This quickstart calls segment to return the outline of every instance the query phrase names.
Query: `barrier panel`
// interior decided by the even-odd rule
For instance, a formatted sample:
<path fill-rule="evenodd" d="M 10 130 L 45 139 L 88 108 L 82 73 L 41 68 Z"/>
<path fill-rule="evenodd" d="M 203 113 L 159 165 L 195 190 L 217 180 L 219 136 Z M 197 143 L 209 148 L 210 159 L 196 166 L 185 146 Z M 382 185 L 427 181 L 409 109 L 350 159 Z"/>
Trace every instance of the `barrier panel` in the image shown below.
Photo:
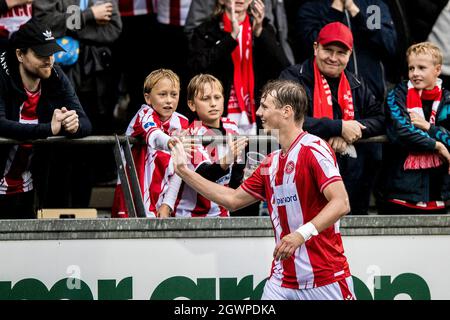
<path fill-rule="evenodd" d="M 239 218 L 168 219 L 83 219 L 27 220 L 21 221 L 5 220 L 0 223 L 0 255 L 8 259 L 0 267 L 0 299 L 187 299 L 259 299 L 266 279 L 270 271 L 274 240 L 270 219 L 266 217 Z M 341 220 L 341 231 L 346 252 L 354 279 L 355 289 L 358 299 L 450 299 L 450 278 L 446 275 L 450 267 L 450 215 L 430 216 L 347 216 Z"/>

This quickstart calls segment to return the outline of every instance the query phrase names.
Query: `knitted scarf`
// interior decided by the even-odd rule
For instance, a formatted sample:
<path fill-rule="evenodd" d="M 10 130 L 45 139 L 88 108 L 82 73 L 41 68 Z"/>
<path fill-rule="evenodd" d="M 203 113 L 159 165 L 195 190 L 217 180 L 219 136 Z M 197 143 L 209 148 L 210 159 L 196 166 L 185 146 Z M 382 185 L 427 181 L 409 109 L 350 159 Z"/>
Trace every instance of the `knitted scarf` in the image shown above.
<path fill-rule="evenodd" d="M 233 84 L 234 94 L 237 100 L 230 104 L 228 110 L 228 117 L 240 126 L 242 125 L 246 126 L 256 123 L 256 114 L 254 98 L 254 78 L 253 63 L 252 40 L 252 29 L 249 16 L 247 14 L 242 24 L 242 29 L 241 36 L 238 38 L 239 44 L 232 53 L 232 58 L 234 69 L 234 79 Z M 228 32 L 232 32 L 232 23 L 228 16 L 224 12 L 223 19 L 224 31 Z M 233 97 L 230 96 L 230 102 L 233 102 Z"/>
<path fill-rule="evenodd" d="M 333 119 L 333 108 L 331 91 L 326 79 L 320 71 L 315 60 L 313 61 L 314 70 L 314 86 L 313 109 L 313 118 L 320 118 L 325 117 L 328 118 Z M 342 111 L 342 120 L 354 120 L 354 109 L 351 89 L 347 77 L 343 71 L 341 74 L 338 90 L 338 103 Z"/>
<path fill-rule="evenodd" d="M 408 90 L 406 100 L 406 106 L 408 111 L 414 112 L 423 118 L 425 118 L 422 105 L 422 100 L 431 100 L 433 101 L 431 113 L 429 120 L 430 124 L 435 124 L 437 110 L 441 100 L 442 94 L 442 80 L 438 79 L 436 86 L 430 90 L 422 90 L 420 91 L 414 88 L 411 81 L 408 81 Z M 413 170 L 435 168 L 442 165 L 442 161 L 436 152 L 410 152 L 404 163 L 404 170 Z"/>

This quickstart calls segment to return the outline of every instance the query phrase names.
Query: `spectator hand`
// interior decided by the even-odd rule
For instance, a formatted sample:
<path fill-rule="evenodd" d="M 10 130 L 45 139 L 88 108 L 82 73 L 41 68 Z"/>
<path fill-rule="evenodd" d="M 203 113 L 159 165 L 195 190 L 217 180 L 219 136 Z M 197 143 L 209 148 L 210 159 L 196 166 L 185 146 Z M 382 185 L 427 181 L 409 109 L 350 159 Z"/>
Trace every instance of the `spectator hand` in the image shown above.
<path fill-rule="evenodd" d="M 162 218 L 169 218 L 171 214 L 172 210 L 168 205 L 163 203 L 160 207 L 157 212 L 157 217 Z"/>
<path fill-rule="evenodd" d="M 61 127 L 62 121 L 64 118 L 64 116 L 60 109 L 55 109 L 52 116 L 51 125 L 52 134 L 55 135 L 59 134 L 60 130 L 61 132 Z"/>
<path fill-rule="evenodd" d="M 348 144 L 352 144 L 356 141 L 362 137 L 362 129 L 366 129 L 366 127 L 357 121 L 355 120 L 342 120 L 342 136 L 344 139 Z"/>
<path fill-rule="evenodd" d="M 348 11 L 353 18 L 356 14 L 358 14 L 360 10 L 358 6 L 355 4 L 353 0 L 343 0 L 344 5 L 344 9 Z"/>
<path fill-rule="evenodd" d="M 287 259 L 292 256 L 297 249 L 302 245 L 303 245 L 305 241 L 303 237 L 297 232 L 291 232 L 291 233 L 283 237 L 278 244 L 277 244 L 273 253 L 275 260 L 283 260 Z"/>
<path fill-rule="evenodd" d="M 333 137 L 329 139 L 328 142 L 332 148 L 335 152 L 340 154 L 344 153 L 348 146 L 347 142 L 341 137 Z"/>
<path fill-rule="evenodd" d="M 188 132 L 188 130 L 181 130 L 178 135 L 177 133 L 178 139 L 182 144 L 185 151 L 188 155 L 194 153 L 195 149 L 199 147 L 200 147 L 200 143 L 193 136 L 189 137 L 187 136 Z M 170 151 L 176 143 L 177 143 L 175 137 L 172 137 L 168 142 L 168 147 Z"/>
<path fill-rule="evenodd" d="M 411 123 L 416 127 L 424 131 L 428 131 L 430 128 L 430 123 L 426 121 L 423 117 L 420 116 L 416 113 L 412 111 L 410 111 L 409 114 L 411 119 Z"/>
<path fill-rule="evenodd" d="M 436 144 L 435 149 L 438 153 L 440 157 L 444 159 L 449 165 L 448 172 L 449 175 L 450 173 L 450 154 L 448 150 L 444 144 L 438 141 L 436 141 Z"/>
<path fill-rule="evenodd" d="M 263 27 L 263 22 L 265 14 L 265 7 L 264 3 L 260 0 L 254 0 L 252 5 L 250 9 L 251 9 L 251 13 L 254 18 L 252 28 L 253 32 L 256 37 L 259 37 L 262 31 Z"/>
<path fill-rule="evenodd" d="M 331 7 L 335 9 L 336 10 L 343 12 L 344 10 L 344 4 L 345 0 L 333 0 L 332 5 L 331 3 Z"/>
<path fill-rule="evenodd" d="M 223 170 L 226 170 L 229 166 L 229 165 L 233 164 L 248 144 L 248 138 L 244 137 L 241 137 L 235 140 L 233 140 L 233 136 L 228 134 L 227 139 L 228 153 L 222 158 L 220 160 L 220 164 Z"/>
<path fill-rule="evenodd" d="M 96 19 L 97 24 L 102 25 L 109 23 L 111 19 L 113 11 L 113 6 L 111 2 L 105 2 L 103 3 L 97 3 L 90 7 L 94 15 L 95 21 Z"/>
<path fill-rule="evenodd" d="M 66 107 L 62 107 L 61 111 L 63 118 L 61 123 L 65 131 L 71 134 L 75 134 L 78 131 L 79 127 L 79 119 L 77 114 L 75 110 L 69 110 L 68 111 Z"/>
<path fill-rule="evenodd" d="M 6 3 L 9 9 L 22 5 L 28 4 L 33 2 L 33 0 L 6 0 Z"/>

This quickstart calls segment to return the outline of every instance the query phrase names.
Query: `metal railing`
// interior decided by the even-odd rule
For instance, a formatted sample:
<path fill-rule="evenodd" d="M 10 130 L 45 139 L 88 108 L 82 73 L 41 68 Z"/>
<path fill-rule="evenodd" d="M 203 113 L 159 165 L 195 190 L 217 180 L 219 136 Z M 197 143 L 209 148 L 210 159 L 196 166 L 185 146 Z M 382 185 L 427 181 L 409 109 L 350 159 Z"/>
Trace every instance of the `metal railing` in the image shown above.
<path fill-rule="evenodd" d="M 143 141 L 132 137 L 115 135 L 113 136 L 90 136 L 82 138 L 72 139 L 60 136 L 41 139 L 21 141 L 7 138 L 0 137 L 0 145 L 24 144 L 43 145 L 109 145 L 113 146 L 116 165 L 121 184 L 121 186 L 128 212 L 129 217 L 146 217 L 140 186 L 136 170 L 131 151 L 131 144 L 143 144 Z M 245 136 L 249 139 L 249 145 L 262 147 L 267 146 L 270 142 L 271 148 L 268 150 L 278 149 L 278 141 L 272 136 L 260 135 Z M 215 135 L 217 136 L 189 136 L 197 142 L 207 146 L 212 143 L 226 143 L 228 138 L 225 136 Z M 384 143 L 388 141 L 386 136 L 378 136 L 359 140 L 356 143 Z"/>

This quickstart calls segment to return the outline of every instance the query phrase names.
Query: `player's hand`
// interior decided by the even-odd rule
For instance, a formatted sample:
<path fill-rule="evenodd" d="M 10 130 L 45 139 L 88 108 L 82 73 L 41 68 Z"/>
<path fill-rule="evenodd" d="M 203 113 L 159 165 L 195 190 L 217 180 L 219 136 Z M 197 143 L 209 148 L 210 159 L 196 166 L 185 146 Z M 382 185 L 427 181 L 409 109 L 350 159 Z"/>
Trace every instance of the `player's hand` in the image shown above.
<path fill-rule="evenodd" d="M 346 141 L 341 137 L 333 137 L 329 139 L 328 142 L 333 150 L 337 153 L 342 154 L 347 149 L 348 145 Z"/>
<path fill-rule="evenodd" d="M 430 129 L 430 123 L 426 121 L 423 117 L 420 116 L 416 113 L 412 111 L 410 111 L 409 114 L 411 119 L 411 123 L 416 127 L 422 130 L 427 131 Z"/>
<path fill-rule="evenodd" d="M 253 21 L 252 28 L 253 32 L 256 37 L 259 37 L 262 31 L 263 27 L 263 22 L 265 14 L 265 6 L 262 0 L 253 0 L 253 4 L 250 8 L 251 13 L 254 18 Z"/>
<path fill-rule="evenodd" d="M 183 145 L 181 141 L 176 137 L 174 137 L 174 144 L 171 150 L 172 161 L 174 166 L 174 169 L 177 174 L 181 175 L 183 171 L 187 170 L 188 157 L 183 147 Z"/>
<path fill-rule="evenodd" d="M 79 118 L 75 110 L 69 110 L 65 107 L 64 107 L 60 109 L 63 116 L 63 118 L 61 124 L 65 131 L 71 134 L 75 134 L 78 131 L 79 127 Z"/>
<path fill-rule="evenodd" d="M 157 217 L 162 218 L 169 218 L 171 215 L 172 209 L 168 205 L 163 203 L 160 207 L 157 212 Z"/>
<path fill-rule="evenodd" d="M 342 136 L 348 144 L 352 144 L 356 141 L 362 137 L 362 129 L 366 129 L 366 127 L 357 121 L 355 120 L 342 120 Z"/>
<path fill-rule="evenodd" d="M 438 141 L 436 143 L 435 149 L 438 153 L 440 157 L 444 159 L 449 165 L 448 172 L 449 175 L 450 173 L 450 154 L 448 150 L 444 144 Z"/>
<path fill-rule="evenodd" d="M 273 255 L 276 260 L 284 260 L 290 258 L 299 247 L 304 244 L 305 240 L 298 232 L 293 232 L 285 236 L 284 236 L 276 246 Z"/>

